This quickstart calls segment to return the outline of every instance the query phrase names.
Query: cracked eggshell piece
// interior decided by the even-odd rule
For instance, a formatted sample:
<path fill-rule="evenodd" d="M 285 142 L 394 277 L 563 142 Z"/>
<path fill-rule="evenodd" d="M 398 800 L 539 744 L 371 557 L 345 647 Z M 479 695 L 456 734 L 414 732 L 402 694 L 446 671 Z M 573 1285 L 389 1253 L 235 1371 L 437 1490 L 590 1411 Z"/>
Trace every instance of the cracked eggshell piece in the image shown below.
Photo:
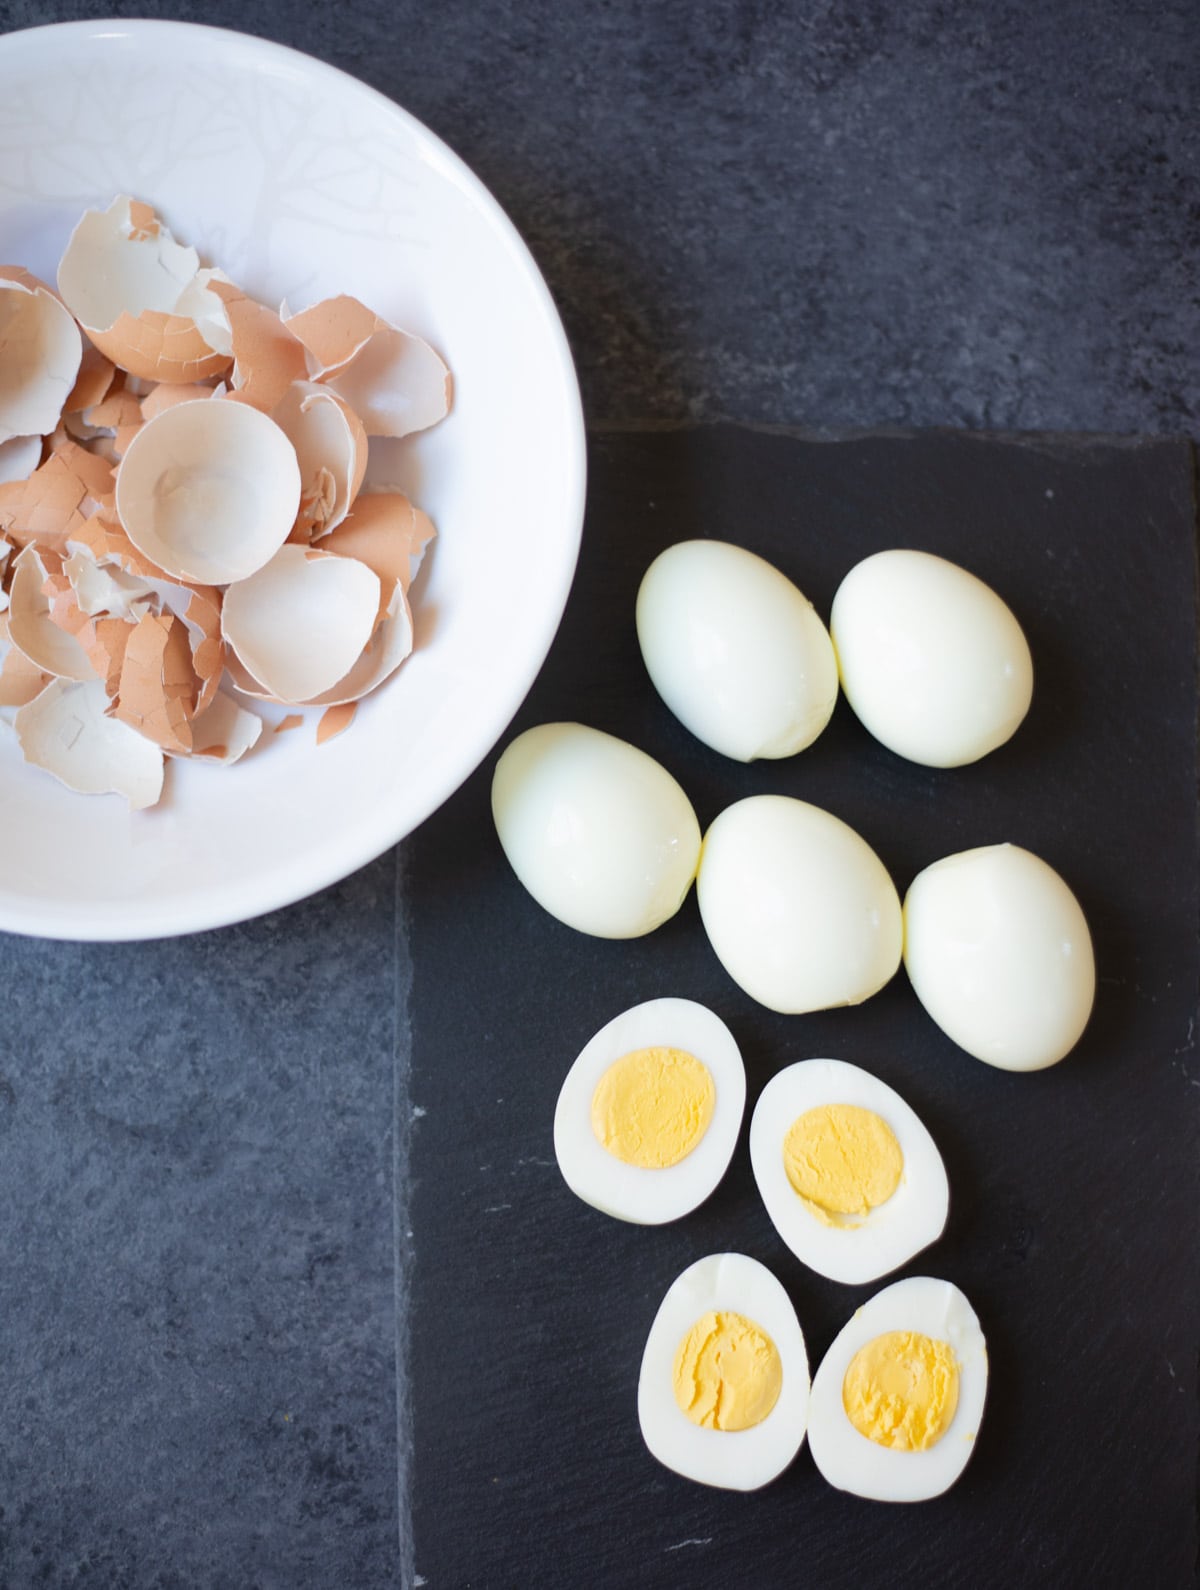
<path fill-rule="evenodd" d="M 287 319 L 285 325 L 307 348 L 309 374 L 338 392 L 359 416 L 369 436 L 403 437 L 438 423 L 449 410 L 452 399 L 452 374 L 438 353 L 421 338 L 393 326 L 347 294 L 321 302 Z"/>
<path fill-rule="evenodd" d="M 123 528 L 135 546 L 169 575 L 185 581 L 220 586 L 245 579 L 269 562 L 292 528 L 300 501 L 300 474 L 294 449 L 280 428 L 266 415 L 249 406 L 228 401 L 208 399 L 177 404 L 144 425 L 131 442 L 116 477 L 116 506 Z"/>
<path fill-rule="evenodd" d="M 208 707 L 196 715 L 191 724 L 192 742 L 192 756 L 207 759 L 226 765 L 234 764 L 256 745 L 263 731 L 263 721 L 256 714 L 244 708 L 224 691 L 217 693 Z"/>
<path fill-rule="evenodd" d="M 61 562 L 53 553 L 44 552 L 32 544 L 23 549 L 14 561 L 10 592 L 9 635 L 13 644 L 37 668 L 56 677 L 79 681 L 94 679 L 95 672 L 84 648 L 75 633 L 57 623 L 52 615 L 51 600 L 46 588 L 49 575 L 61 572 Z"/>
<path fill-rule="evenodd" d="M 222 330 L 209 318 L 201 319 L 201 329 L 217 346 L 229 348 L 233 358 L 231 397 L 269 414 L 281 403 L 293 382 L 305 380 L 309 374 L 304 348 L 273 310 L 249 297 L 217 272 L 207 272 L 207 298 L 219 305 L 226 329 Z"/>
<path fill-rule="evenodd" d="M 229 367 L 229 356 L 211 349 L 192 317 L 176 312 L 179 299 L 198 274 L 199 260 L 194 250 L 177 243 L 146 202 L 119 195 L 105 211 L 88 210 L 74 229 L 58 268 L 58 286 L 63 300 L 100 353 L 122 369 L 144 379 L 189 382 L 220 373 Z"/>
<path fill-rule="evenodd" d="M 344 521 L 361 487 L 367 463 L 368 441 L 360 419 L 343 399 L 327 387 L 310 381 L 293 382 L 271 415 L 296 450 L 301 480 L 300 506 L 294 535 L 310 541 L 327 535 Z"/>
<path fill-rule="evenodd" d="M 49 683 L 52 677 L 36 667 L 12 644 L 9 636 L 7 614 L 0 612 L 0 708 L 19 708 L 36 698 Z"/>
<path fill-rule="evenodd" d="M 891 1087 L 860 1067 L 839 1060 L 819 1058 L 793 1063 L 775 1075 L 760 1094 L 751 1121 L 749 1145 L 753 1173 L 764 1205 L 782 1240 L 802 1263 L 827 1278 L 851 1286 L 873 1281 L 899 1267 L 940 1237 L 948 1215 L 949 1187 L 943 1161 L 929 1132 L 914 1111 Z M 902 1157 L 900 1180 L 888 1199 L 858 1215 L 825 1215 L 810 1208 L 788 1177 L 784 1146 L 792 1126 L 803 1116 L 832 1105 L 870 1112 L 891 1132 Z M 853 1144 L 848 1153 L 832 1152 L 824 1167 L 833 1173 L 874 1170 L 869 1160 L 856 1166 Z M 820 1144 L 818 1165 L 831 1144 Z"/>
<path fill-rule="evenodd" d="M 291 544 L 283 546 L 259 572 L 228 587 L 222 610 L 223 638 L 255 681 L 275 700 L 292 704 L 311 703 L 345 677 L 362 654 L 376 628 L 381 602 L 380 579 L 362 562 Z"/>
<path fill-rule="evenodd" d="M 920 1275 L 896 1282 L 871 1297 L 853 1316 L 831 1344 L 813 1379 L 808 1440 L 815 1464 L 828 1483 L 851 1494 L 878 1501 L 911 1502 L 930 1499 L 944 1493 L 960 1475 L 974 1451 L 986 1401 L 988 1377 L 988 1349 L 978 1318 L 964 1294 L 950 1282 Z M 950 1421 L 939 1439 L 922 1451 L 885 1446 L 857 1429 L 847 1413 L 844 1390 L 847 1374 L 857 1355 L 872 1342 L 893 1333 L 912 1333 L 949 1347 L 957 1367 L 957 1399 Z M 891 1391 L 894 1414 L 903 1414 L 899 1393 Z"/>
<path fill-rule="evenodd" d="M 431 519 L 400 492 L 368 492 L 357 497 L 349 517 L 321 542 L 321 549 L 357 558 L 375 571 L 385 586 L 397 584 L 407 593 L 420 568 L 426 549 L 437 533 Z"/>
<path fill-rule="evenodd" d="M 0 485 L 0 532 L 20 547 L 33 540 L 47 549 L 62 550 L 68 538 L 105 504 L 111 504 L 114 479 L 111 464 L 69 440 L 59 438 L 49 456 L 28 478 Z"/>
<path fill-rule="evenodd" d="M 632 1007 L 612 1019 L 589 1040 L 568 1071 L 557 1100 L 553 1132 L 555 1153 L 562 1176 L 575 1195 L 607 1215 L 635 1224 L 656 1225 L 682 1218 L 706 1200 L 724 1177 L 735 1148 L 745 1106 L 746 1082 L 741 1052 L 727 1025 L 704 1005 L 681 998 L 659 998 Z M 618 1136 L 611 1150 L 596 1133 L 597 1091 L 615 1065 L 639 1051 L 675 1051 L 694 1062 L 673 1095 L 673 1107 L 663 1110 L 654 1089 L 655 1070 L 644 1072 L 640 1087 L 616 1092 L 603 1118 Z M 695 1130 L 698 1089 L 711 1087 L 711 1115 L 690 1148 L 686 1146 Z M 657 1164 L 638 1163 L 625 1152 L 630 1142 L 661 1162 Z"/>
<path fill-rule="evenodd" d="M 404 590 L 397 583 L 392 589 L 380 621 L 358 661 L 338 683 L 305 705 L 332 707 L 348 706 L 370 693 L 387 679 L 412 652 L 414 640 L 412 615 Z"/>
<path fill-rule="evenodd" d="M 791 1464 L 803 1444 L 809 1420 L 810 1376 L 805 1339 L 789 1296 L 774 1275 L 760 1262 L 739 1253 L 719 1253 L 700 1259 L 679 1275 L 665 1294 L 647 1337 L 638 1382 L 638 1415 L 643 1438 L 652 1455 L 666 1467 L 690 1480 L 720 1488 L 751 1492 L 770 1482 Z M 744 1429 L 728 1430 L 698 1426 L 680 1407 L 674 1391 L 676 1356 L 693 1327 L 708 1314 L 740 1314 L 773 1342 L 783 1372 L 778 1397 L 763 1420 Z"/>
<path fill-rule="evenodd" d="M 111 715 L 170 753 L 187 755 L 192 749 L 190 721 L 194 714 L 200 686 L 192 666 L 187 630 L 180 619 L 169 613 L 147 613 L 131 627 L 123 651 L 117 696 Z"/>
<path fill-rule="evenodd" d="M 79 329 L 66 307 L 52 290 L 20 267 L 0 267 L 0 392 L 0 443 L 19 437 L 48 434 L 56 428 L 78 377 L 84 346 Z"/>
<path fill-rule="evenodd" d="M 14 724 L 25 761 L 50 773 L 69 788 L 85 794 L 120 793 L 134 810 L 152 806 L 160 798 L 163 780 L 163 754 L 159 747 L 125 724 L 107 714 L 108 698 L 102 680 L 79 682 L 56 678 L 33 700 L 16 712 Z"/>

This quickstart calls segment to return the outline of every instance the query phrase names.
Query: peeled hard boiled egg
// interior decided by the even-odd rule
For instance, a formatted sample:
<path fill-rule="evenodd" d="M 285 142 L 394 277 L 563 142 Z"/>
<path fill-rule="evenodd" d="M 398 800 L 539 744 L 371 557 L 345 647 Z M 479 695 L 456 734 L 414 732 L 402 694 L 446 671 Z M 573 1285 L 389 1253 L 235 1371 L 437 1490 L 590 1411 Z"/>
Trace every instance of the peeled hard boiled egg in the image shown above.
<path fill-rule="evenodd" d="M 1002 844 L 961 852 L 930 865 L 912 882 L 904 904 L 906 970 L 923 1007 L 949 1037 L 972 1056 L 1011 1072 L 1042 1069 L 1059 1061 L 1073 1048 L 1087 1025 L 1095 995 L 1095 963 L 1090 935 L 1081 907 L 1062 878 L 1040 858 L 1016 845 Z"/>
<path fill-rule="evenodd" d="M 691 540 L 669 547 L 652 562 L 641 583 L 635 608 L 638 639 L 650 679 L 669 708 L 695 736 L 714 749 L 740 761 L 791 756 L 814 741 L 829 721 L 838 693 L 837 667 L 829 634 L 807 597 L 772 564 L 742 548 L 719 541 Z"/>
<path fill-rule="evenodd" d="M 511 742 L 497 762 L 492 785 L 492 812 L 501 844 L 517 877 L 544 908 L 572 928 L 606 938 L 631 938 L 650 932 L 678 911 L 695 875 L 700 849 L 700 831 L 693 808 L 681 787 L 657 761 L 626 742 L 579 723 L 552 723 L 529 729 Z"/>
<path fill-rule="evenodd" d="M 768 1212 L 783 1240 L 800 1261 L 827 1278 L 851 1285 L 871 1281 L 895 1269 L 942 1235 L 948 1211 L 948 1183 L 942 1159 L 926 1127 L 895 1091 L 863 1069 L 835 1059 L 813 1059 L 792 1064 L 774 1076 L 760 1095 L 750 1126 L 750 1152 L 755 1179 Z"/>
<path fill-rule="evenodd" d="M 702 1258 L 683 1272 L 669 1288 L 654 1320 L 644 1350 L 638 1387 L 638 1412 L 643 1438 L 654 1457 L 673 1471 L 704 1484 L 741 1491 L 757 1489 L 779 1475 L 795 1457 L 804 1440 L 809 1408 L 810 1380 L 805 1340 L 787 1293 L 768 1269 L 746 1255 L 727 1253 Z"/>
<path fill-rule="evenodd" d="M 952 767 L 974 762 L 1009 739 L 1026 715 L 1032 698 L 1032 662 L 1025 636 L 1010 609 L 992 589 L 967 570 L 929 553 L 892 549 L 874 555 L 857 564 L 843 580 L 832 605 L 831 630 L 843 690 L 853 710 L 871 734 L 897 754 L 927 766 Z"/>
<path fill-rule="evenodd" d="M 614 1217 L 639 1224 L 659 1224 L 679 1218 L 701 1204 L 718 1185 L 732 1157 L 744 1109 L 746 1084 L 741 1052 L 725 1023 L 705 1007 L 685 999 L 661 998 L 635 1006 L 612 1019 L 588 1042 L 570 1069 L 560 1092 L 554 1120 L 555 1153 L 565 1181 L 580 1198 Z"/>
<path fill-rule="evenodd" d="M 977 1317 L 964 1295 L 949 1282 L 917 1276 L 886 1287 L 860 1308 L 834 1341 L 817 1371 L 812 1388 L 809 1439 L 814 1462 L 826 1480 L 837 1488 L 870 1499 L 899 1502 L 924 1500 L 942 1494 L 958 1477 L 973 1452 L 986 1398 L 988 1367 L 986 1345 Z"/>
<path fill-rule="evenodd" d="M 717 817 L 705 836 L 697 885 L 700 912 L 709 940 L 727 972 L 744 990 L 768 1008 L 787 1014 L 860 1003 L 883 986 L 899 968 L 902 935 L 900 902 L 890 876 L 876 854 L 852 828 L 825 810 L 789 797 L 762 795 L 737 801 Z"/>

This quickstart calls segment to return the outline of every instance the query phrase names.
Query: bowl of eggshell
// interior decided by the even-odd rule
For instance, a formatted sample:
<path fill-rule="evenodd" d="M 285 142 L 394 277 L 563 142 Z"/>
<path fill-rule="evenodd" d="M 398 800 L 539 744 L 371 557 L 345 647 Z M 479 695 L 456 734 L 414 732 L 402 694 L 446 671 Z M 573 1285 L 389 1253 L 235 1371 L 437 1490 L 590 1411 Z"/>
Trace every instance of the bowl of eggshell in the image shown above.
<path fill-rule="evenodd" d="M 581 534 L 585 458 L 579 394 L 564 333 L 538 269 L 498 204 L 447 146 L 395 104 L 321 63 L 259 40 L 176 23 L 116 23 L 47 27 L 0 38 L 4 182 L 0 186 L 0 601 L 0 929 L 52 937 L 131 940 L 242 921 L 343 878 L 407 835 L 467 777 L 497 740 L 540 668 L 565 606 Z"/>

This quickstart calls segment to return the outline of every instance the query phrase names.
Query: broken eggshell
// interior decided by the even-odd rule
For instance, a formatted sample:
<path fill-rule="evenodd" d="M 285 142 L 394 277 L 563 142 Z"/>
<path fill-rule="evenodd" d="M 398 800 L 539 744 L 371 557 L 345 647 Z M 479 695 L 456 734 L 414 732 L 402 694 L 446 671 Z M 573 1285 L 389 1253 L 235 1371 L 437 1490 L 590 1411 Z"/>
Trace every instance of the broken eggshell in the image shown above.
<path fill-rule="evenodd" d="M 220 586 L 245 579 L 263 567 L 288 537 L 300 503 L 301 481 L 295 451 L 281 429 L 266 415 L 245 404 L 212 398 L 176 404 L 142 426 L 123 457 L 116 481 L 116 508 L 131 543 L 168 574 L 186 581 Z"/>
<path fill-rule="evenodd" d="M 360 561 L 289 543 L 279 549 L 269 563 L 255 574 L 228 587 L 222 607 L 222 636 L 251 678 L 233 672 L 239 687 L 291 705 L 313 702 L 345 676 L 362 655 L 375 630 L 381 603 L 381 586 L 377 575 Z"/>
<path fill-rule="evenodd" d="M 122 722 L 107 715 L 108 697 L 100 679 L 78 682 L 60 678 L 53 680 L 33 699 L 17 711 L 13 723 L 26 761 L 47 771 L 73 790 L 84 793 L 121 793 L 135 810 L 155 804 L 161 793 L 163 777 L 163 754 L 157 745 Z"/>
<path fill-rule="evenodd" d="M 46 588 L 51 574 L 61 574 L 62 561 L 53 553 L 29 544 L 14 560 L 10 592 L 9 637 L 13 645 L 39 670 L 57 677 L 80 681 L 94 679 L 95 672 L 82 645 L 71 627 L 56 621 L 51 611 L 51 600 Z M 80 626 L 86 616 L 79 614 Z"/>
<path fill-rule="evenodd" d="M 416 576 L 427 546 L 436 534 L 433 522 L 402 493 L 368 491 L 358 497 L 348 518 L 321 542 L 322 548 L 359 559 L 373 569 L 385 586 L 398 582 L 406 594 Z"/>
<path fill-rule="evenodd" d="M 210 348 L 192 316 L 178 313 L 178 302 L 200 271 L 196 251 L 177 243 L 147 203 L 119 195 L 105 211 L 87 210 L 74 230 L 58 267 L 58 287 L 63 300 L 100 353 L 122 369 L 145 379 L 186 383 L 218 374 L 229 367 L 229 356 Z"/>
<path fill-rule="evenodd" d="M 301 476 L 301 501 L 292 539 L 307 541 L 325 536 L 344 521 L 362 486 L 368 455 L 368 439 L 360 419 L 343 399 L 329 388 L 313 382 L 294 381 L 271 415 L 295 447 Z"/>
<path fill-rule="evenodd" d="M 29 477 L 0 485 L 0 532 L 19 547 L 33 541 L 44 547 L 59 551 L 68 537 L 104 504 L 111 502 L 114 476 L 111 465 L 59 433 L 47 459 Z"/>
<path fill-rule="evenodd" d="M 0 267 L 0 416 L 0 443 L 16 437 L 47 434 L 55 429 L 78 376 L 83 352 L 82 338 L 73 317 L 50 288 L 20 267 Z"/>

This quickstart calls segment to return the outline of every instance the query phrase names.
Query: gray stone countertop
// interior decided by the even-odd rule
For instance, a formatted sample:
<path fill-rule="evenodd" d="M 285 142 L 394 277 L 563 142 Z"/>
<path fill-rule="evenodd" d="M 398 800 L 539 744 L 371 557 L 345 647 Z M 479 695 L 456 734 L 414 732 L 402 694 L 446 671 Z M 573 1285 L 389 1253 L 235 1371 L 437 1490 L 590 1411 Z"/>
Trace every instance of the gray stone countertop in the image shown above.
<path fill-rule="evenodd" d="M 573 343 L 590 423 L 615 428 L 718 419 L 814 428 L 914 426 L 1195 435 L 1200 407 L 1200 117 L 1200 17 L 1186 0 L 1001 0 L 974 6 L 769 0 L 446 2 L 364 0 L 317 8 L 278 0 L 47 4 L 0 0 L 0 30 L 109 15 L 166 16 L 253 31 L 327 59 L 397 100 L 455 147 L 507 208 L 546 273 Z M 400 1582 L 406 1553 L 405 1389 L 394 1373 L 404 1326 L 392 1199 L 404 1144 L 393 1123 L 393 1085 L 407 1063 L 404 847 L 311 902 L 215 935 L 139 946 L 82 946 L 0 937 L 7 1014 L 0 1057 L 0 1343 L 0 1585 L 367 1587 Z"/>

